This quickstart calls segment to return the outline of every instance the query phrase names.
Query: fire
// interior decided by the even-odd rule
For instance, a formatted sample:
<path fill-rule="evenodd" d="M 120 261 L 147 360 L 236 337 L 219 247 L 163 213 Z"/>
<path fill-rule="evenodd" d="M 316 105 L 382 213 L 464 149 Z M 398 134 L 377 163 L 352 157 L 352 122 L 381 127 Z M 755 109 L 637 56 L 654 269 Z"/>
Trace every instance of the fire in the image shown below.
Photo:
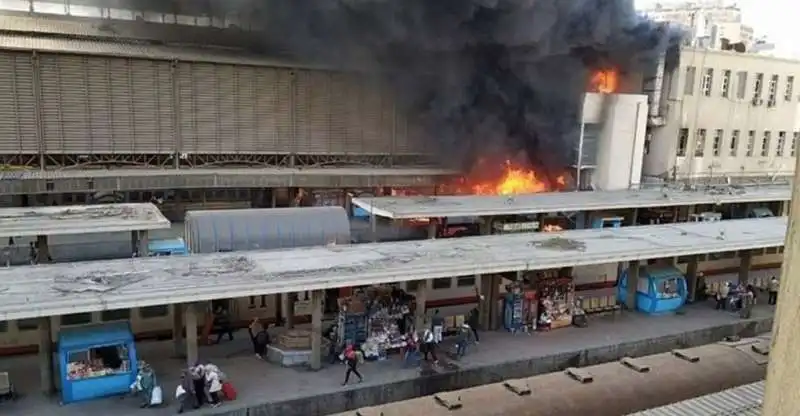
<path fill-rule="evenodd" d="M 468 175 L 456 183 L 442 185 L 439 190 L 443 194 L 453 194 L 462 195 L 466 194 L 483 195 L 511 195 L 557 191 L 567 187 L 567 179 L 563 176 L 554 177 L 532 168 L 527 168 L 508 160 L 503 163 L 493 164 L 481 159 Z"/>
<path fill-rule="evenodd" d="M 547 224 L 549 225 L 544 225 L 542 229 L 542 232 L 554 232 L 563 231 L 563 229 L 561 226 L 554 224 Z"/>
<path fill-rule="evenodd" d="M 603 69 L 595 72 L 592 76 L 590 82 L 590 91 L 601 93 L 613 93 L 617 91 L 619 86 L 619 79 L 617 71 L 612 69 Z"/>
<path fill-rule="evenodd" d="M 516 168 L 509 163 L 511 162 L 506 162 L 503 176 L 497 182 L 484 182 L 473 185 L 472 189 L 474 194 L 481 195 L 513 195 L 518 194 L 546 192 L 549 188 L 549 184 L 538 177 L 535 171 Z"/>

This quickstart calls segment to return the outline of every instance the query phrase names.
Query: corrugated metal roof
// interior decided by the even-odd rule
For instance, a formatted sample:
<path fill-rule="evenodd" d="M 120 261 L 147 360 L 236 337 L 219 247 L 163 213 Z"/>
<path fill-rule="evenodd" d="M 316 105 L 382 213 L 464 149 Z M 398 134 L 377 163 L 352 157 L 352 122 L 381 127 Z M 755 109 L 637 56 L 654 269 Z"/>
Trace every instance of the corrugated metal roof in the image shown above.
<path fill-rule="evenodd" d="M 266 250 L 318 246 L 329 244 L 350 244 L 350 226 L 346 211 L 342 206 L 321 207 L 250 209 L 192 211 L 186 212 L 186 238 L 192 253 L 212 253 L 222 251 Z"/>
<path fill-rule="evenodd" d="M 3 13 L 0 17 L 0 32 L 22 35 L 42 35 L 79 37 L 113 41 L 128 40 L 146 40 L 160 42 L 166 44 L 193 44 L 202 46 L 211 45 L 244 49 L 256 46 L 254 40 L 258 39 L 257 35 L 237 28 L 219 28 L 139 21 L 132 21 L 66 16 L 34 16 Z"/>
<path fill-rule="evenodd" d="M 46 36 L 36 36 L 4 33 L 0 35 L 0 50 L 31 51 L 123 57 L 159 60 L 177 60 L 189 62 L 205 62 L 241 65 L 317 69 L 330 69 L 323 66 L 311 65 L 285 59 L 269 58 L 246 54 L 241 51 L 218 48 L 202 48 L 187 46 L 163 46 L 144 43 L 124 42 L 118 42 Z"/>
<path fill-rule="evenodd" d="M 628 416 L 761 416 L 762 402 L 764 394 L 765 382 L 761 382 L 746 385 L 685 401 L 633 414 Z"/>

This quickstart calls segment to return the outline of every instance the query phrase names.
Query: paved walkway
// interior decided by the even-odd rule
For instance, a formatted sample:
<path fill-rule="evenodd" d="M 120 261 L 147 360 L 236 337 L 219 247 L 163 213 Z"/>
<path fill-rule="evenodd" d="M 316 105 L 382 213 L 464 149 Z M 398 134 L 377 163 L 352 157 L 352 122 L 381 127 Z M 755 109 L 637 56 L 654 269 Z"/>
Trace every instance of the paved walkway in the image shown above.
<path fill-rule="evenodd" d="M 592 318 L 588 329 L 568 328 L 545 333 L 514 336 L 504 332 L 484 333 L 480 343 L 458 365 L 470 368 L 600 346 L 606 346 L 698 330 L 740 321 L 736 314 L 714 310 L 708 305 L 695 305 L 686 309 L 686 314 L 655 317 L 625 313 L 612 317 Z M 301 369 L 284 368 L 258 360 L 250 354 L 250 345 L 246 333 L 241 332 L 235 341 L 212 347 L 202 347 L 200 351 L 201 359 L 211 361 L 220 366 L 229 376 L 239 391 L 239 401 L 222 406 L 240 406 L 252 403 L 274 402 L 352 389 L 352 386 L 341 387 L 345 368 L 339 364 L 329 366 L 318 372 Z M 175 414 L 175 407 L 171 405 L 164 408 L 142 410 L 135 399 L 114 398 L 65 406 L 60 406 L 56 400 L 46 399 L 38 393 L 38 370 L 35 357 L 17 357 L 0 360 L 0 369 L 10 371 L 12 379 L 24 395 L 18 402 L 0 404 L 2 415 L 48 415 L 55 416 L 114 415 L 119 416 Z M 168 400 L 173 394 L 183 361 L 171 357 L 171 342 L 149 342 L 138 344 L 141 357 L 154 365 Z M 361 370 L 365 377 L 364 385 L 379 384 L 418 377 L 418 369 L 403 369 L 398 357 L 382 362 L 366 363 Z M 754 311 L 754 318 L 771 316 L 773 307 L 759 305 Z M 208 414 L 211 410 L 205 409 L 191 414 Z"/>

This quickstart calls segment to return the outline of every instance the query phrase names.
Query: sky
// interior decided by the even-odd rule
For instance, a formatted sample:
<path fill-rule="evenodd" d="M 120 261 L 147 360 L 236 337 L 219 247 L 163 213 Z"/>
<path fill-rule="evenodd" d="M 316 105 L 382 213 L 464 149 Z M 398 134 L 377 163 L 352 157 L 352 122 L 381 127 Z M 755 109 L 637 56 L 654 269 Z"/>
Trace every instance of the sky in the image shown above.
<path fill-rule="evenodd" d="M 765 35 L 769 41 L 776 44 L 776 51 L 782 56 L 789 56 L 800 59 L 800 29 L 797 24 L 797 16 L 800 16 L 800 1 L 796 0 L 739 0 L 730 2 L 737 4 L 742 10 L 744 23 L 754 27 L 756 36 Z M 659 1 L 656 0 L 635 0 L 636 8 L 642 8 L 651 6 Z M 662 0 L 661 3 L 671 3 L 675 0 Z"/>

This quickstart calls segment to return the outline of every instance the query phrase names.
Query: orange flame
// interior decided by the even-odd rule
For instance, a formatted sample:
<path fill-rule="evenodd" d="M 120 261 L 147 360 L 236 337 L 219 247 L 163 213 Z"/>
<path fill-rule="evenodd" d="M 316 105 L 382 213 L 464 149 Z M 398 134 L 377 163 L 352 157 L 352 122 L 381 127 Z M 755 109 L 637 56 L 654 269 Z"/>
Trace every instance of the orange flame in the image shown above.
<path fill-rule="evenodd" d="M 595 72 L 592 76 L 590 82 L 590 91 L 601 93 L 613 93 L 617 91 L 619 86 L 619 79 L 617 71 L 612 69 L 603 69 Z"/>
<path fill-rule="evenodd" d="M 543 225 L 542 230 L 544 232 L 554 232 L 563 231 L 563 227 L 560 226 L 560 225 L 554 224 Z"/>
<path fill-rule="evenodd" d="M 457 193 L 470 193 L 478 195 L 512 195 L 553 191 L 566 187 L 566 180 L 562 175 L 552 180 L 536 172 L 535 170 L 514 166 L 511 161 L 505 161 L 502 172 L 497 178 L 480 180 L 470 179 L 465 180 L 469 190 L 463 191 L 456 190 Z"/>

